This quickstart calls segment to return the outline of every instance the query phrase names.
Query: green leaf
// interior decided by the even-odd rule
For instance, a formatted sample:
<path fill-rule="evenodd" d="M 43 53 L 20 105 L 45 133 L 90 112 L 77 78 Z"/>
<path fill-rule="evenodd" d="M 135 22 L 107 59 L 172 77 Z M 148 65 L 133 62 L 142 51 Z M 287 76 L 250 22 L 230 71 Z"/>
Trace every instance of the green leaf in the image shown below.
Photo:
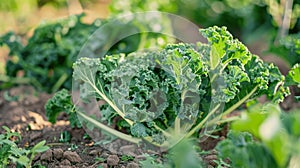
<path fill-rule="evenodd" d="M 277 164 L 281 167 L 285 167 L 287 164 L 290 158 L 291 151 L 289 150 L 287 150 L 291 144 L 290 145 L 290 140 L 288 134 L 284 131 L 280 131 L 282 132 L 276 132 L 276 133 L 273 137 L 272 135 L 272 139 L 263 141 L 272 154 Z"/>
<path fill-rule="evenodd" d="M 20 156 L 17 160 L 18 163 L 22 165 L 27 166 L 28 165 L 30 161 L 28 157 L 24 156 Z"/>
<path fill-rule="evenodd" d="M 8 139 L 5 139 L 1 141 L 1 144 L 7 144 L 13 147 L 16 147 L 18 145 L 14 144 L 16 143 Z"/>
<path fill-rule="evenodd" d="M 38 152 L 39 153 L 47 151 L 49 148 L 48 146 L 45 146 L 46 140 L 44 140 L 40 142 L 34 146 L 34 147 L 30 150 L 34 153 Z"/>
<path fill-rule="evenodd" d="M 70 92 L 65 89 L 62 89 L 62 90 L 56 93 L 55 94 L 51 99 L 49 99 L 45 105 L 46 115 L 48 119 L 51 123 L 55 123 L 56 121 L 57 116 L 62 112 L 66 112 L 69 115 L 71 127 L 76 127 L 74 126 L 81 127 L 81 124 L 77 117 L 76 110 L 76 109 L 73 104 L 71 99 L 71 95 L 68 93 Z"/>
<path fill-rule="evenodd" d="M 211 47 L 210 59 L 210 63 L 211 69 L 215 69 L 219 64 L 221 59 L 220 53 L 217 51 L 221 51 L 219 50 L 214 46 Z M 222 52 L 222 49 L 221 50 Z"/>
<path fill-rule="evenodd" d="M 139 162 L 141 166 L 141 167 L 154 168 L 166 168 L 166 166 L 160 163 L 156 162 L 156 160 L 153 156 L 147 155 L 145 155 L 146 159 L 141 161 L 139 161 Z"/>
<path fill-rule="evenodd" d="M 70 142 L 71 138 L 71 134 L 67 131 L 64 131 L 60 133 L 60 137 L 59 141 L 63 143 L 65 143 Z"/>
<path fill-rule="evenodd" d="M 264 167 L 278 167 L 278 166 L 272 155 L 264 145 L 254 141 L 251 134 L 245 132 L 233 131 L 229 131 L 226 139 L 220 142 L 216 147 L 217 151 L 219 152 L 218 155 L 222 160 L 230 158 L 231 164 L 230 164 L 233 168 Z"/>
<path fill-rule="evenodd" d="M 279 167 L 285 167 L 289 159 L 291 152 L 292 151 L 288 150 L 291 143 L 291 138 L 288 133 L 284 126 L 280 117 L 281 111 L 278 105 L 271 104 L 263 105 L 258 105 L 249 108 L 248 112 L 245 114 L 244 119 L 239 120 L 232 123 L 232 129 L 240 131 L 246 131 L 251 133 L 265 145 L 272 155 L 276 162 Z M 289 126 L 289 131 L 291 128 Z"/>
<path fill-rule="evenodd" d="M 131 126 L 131 134 L 136 137 L 144 137 L 148 136 L 147 129 L 142 123 L 135 123 L 135 124 Z"/>
<path fill-rule="evenodd" d="M 288 73 L 288 74 L 286 78 L 286 85 L 290 86 L 291 85 L 298 85 L 299 88 L 300 84 L 300 68 L 299 64 L 295 64 L 290 70 Z"/>
<path fill-rule="evenodd" d="M 185 167 L 194 168 L 199 168 L 203 167 L 203 164 L 198 152 L 195 148 L 195 140 L 191 139 L 186 139 L 182 141 L 174 146 L 170 151 L 168 157 L 169 161 L 169 165 L 172 165 L 172 167 L 185 168 Z"/>
<path fill-rule="evenodd" d="M 270 104 L 264 105 L 258 104 L 256 105 L 251 106 L 253 107 L 248 108 L 247 112 L 243 112 L 241 120 L 236 121 L 231 124 L 231 128 L 234 130 L 241 131 L 247 131 L 253 134 L 255 137 L 264 139 L 262 138 L 266 135 L 262 134 L 260 127 L 261 129 L 262 124 L 266 124 L 265 125 L 264 127 L 268 127 L 268 124 L 274 124 L 273 126 L 279 127 L 281 126 L 276 124 L 280 124 L 281 123 L 276 123 L 278 121 L 277 118 L 281 112 L 279 107 L 276 105 Z M 273 114 L 274 116 L 273 118 L 269 118 L 273 116 L 269 114 Z M 274 128 L 273 131 L 278 131 L 279 130 L 274 130 L 276 128 L 275 127 Z M 269 120 L 273 122 L 265 122 Z M 269 134 L 272 134 L 269 136 L 273 135 L 271 131 Z M 274 123 L 274 119 L 276 122 Z"/>
<path fill-rule="evenodd" d="M 296 109 L 292 111 L 287 114 L 283 113 L 282 122 L 288 133 L 291 135 L 296 139 L 300 137 L 300 124 L 299 120 L 300 116 L 300 110 L 298 109 Z"/>
<path fill-rule="evenodd" d="M 300 62 L 300 34 L 299 32 L 295 34 L 289 34 L 283 38 L 282 37 L 279 41 L 279 45 L 271 45 L 269 50 L 277 56 L 284 60 L 286 64 L 290 67 Z"/>

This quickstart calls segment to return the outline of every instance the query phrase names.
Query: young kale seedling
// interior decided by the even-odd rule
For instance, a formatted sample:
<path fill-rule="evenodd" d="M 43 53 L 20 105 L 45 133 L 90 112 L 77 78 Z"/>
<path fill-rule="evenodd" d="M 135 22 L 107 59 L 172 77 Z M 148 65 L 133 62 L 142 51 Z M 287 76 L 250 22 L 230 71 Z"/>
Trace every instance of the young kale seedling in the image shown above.
<path fill-rule="evenodd" d="M 30 149 L 19 148 L 15 142 L 10 139 L 17 136 L 20 140 L 21 138 L 20 134 L 15 132 L 11 132 L 11 131 L 8 127 L 4 126 L 2 128 L 7 132 L 4 134 L 0 134 L 0 159 L 1 163 L 0 167 L 5 167 L 12 162 L 13 162 L 26 167 L 27 168 L 31 167 L 32 165 L 33 160 L 36 154 L 39 153 L 43 152 L 49 149 L 49 147 L 45 145 L 46 141 L 45 140 L 40 142 Z"/>

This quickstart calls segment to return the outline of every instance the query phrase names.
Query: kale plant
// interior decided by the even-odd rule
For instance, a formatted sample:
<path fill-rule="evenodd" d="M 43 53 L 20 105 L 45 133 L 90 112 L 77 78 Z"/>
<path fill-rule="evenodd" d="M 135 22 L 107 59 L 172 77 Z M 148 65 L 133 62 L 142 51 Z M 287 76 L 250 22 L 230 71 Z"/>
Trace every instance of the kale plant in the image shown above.
<path fill-rule="evenodd" d="M 16 143 L 11 139 L 16 138 L 21 141 L 21 137 L 19 133 L 15 132 L 11 132 L 11 131 L 8 127 L 4 126 L 1 127 L 6 131 L 4 134 L 0 134 L 0 162 L 1 160 L 0 168 L 4 168 L 8 166 L 6 165 L 11 165 L 11 163 L 17 163 L 17 167 L 23 167 L 30 168 L 32 165 L 35 155 L 46 151 L 50 148 L 44 144 L 47 142 L 45 140 L 38 143 L 33 147 L 31 149 L 19 148 Z"/>
<path fill-rule="evenodd" d="M 254 141 L 253 137 L 250 133 L 246 132 L 242 132 L 234 131 L 231 130 L 228 134 L 226 139 L 222 141 L 218 144 L 216 148 L 219 153 L 219 157 L 223 159 L 224 160 L 229 158 L 231 163 L 229 164 L 233 168 L 244 168 L 265 167 L 277 167 L 277 165 L 274 158 L 270 152 L 268 151 L 264 145 L 258 142 Z"/>
<path fill-rule="evenodd" d="M 150 47 L 154 43 L 151 39 L 155 34 L 144 35 L 136 33 L 128 37 L 126 36 L 120 40 L 119 38 L 131 32 L 137 32 L 148 29 L 142 25 L 131 20 L 105 19 L 96 19 L 93 23 L 89 24 L 82 21 L 84 14 L 75 15 L 53 22 L 49 22 L 42 24 L 35 29 L 33 34 L 27 41 L 25 45 L 22 41 L 22 37 L 13 32 L 9 32 L 0 37 L 0 46 L 7 45 L 10 50 L 9 56 L 11 57 L 6 64 L 6 76 L 0 79 L 3 83 L 0 87 L 0 89 L 8 87 L 16 83 L 30 83 L 40 90 L 50 92 L 55 92 L 61 88 L 71 89 L 72 83 L 72 66 L 85 43 L 92 34 L 102 26 L 106 24 L 113 21 L 114 25 L 106 26 L 107 30 L 94 42 L 89 54 L 99 55 L 101 51 L 108 51 L 104 54 L 130 53 L 137 50 L 139 48 Z M 19 72 L 23 72 L 23 80 L 14 79 L 20 76 Z"/>
<path fill-rule="evenodd" d="M 0 41 L 0 45 L 6 44 L 10 50 L 9 56 L 13 57 L 6 62 L 6 74 L 10 77 L 16 77 L 19 71 L 24 71 L 24 77 L 27 77 L 31 79 L 31 84 L 42 90 L 49 92 L 53 92 L 62 87 L 71 89 L 71 83 L 72 65 L 75 60 L 78 53 L 85 41 L 89 36 L 98 27 L 97 22 L 90 25 L 82 23 L 81 20 L 83 15 L 78 15 L 76 16 L 71 16 L 68 18 L 60 20 L 56 22 L 43 24 L 36 28 L 32 36 L 28 40 L 26 46 L 20 41 L 21 37 L 17 35 L 13 32 L 9 32 L 1 37 Z M 5 84 L 9 86 L 9 83 Z"/>
<path fill-rule="evenodd" d="M 249 106 L 246 112 L 244 112 L 240 120 L 234 121 L 231 125 L 232 130 L 228 134 L 228 139 L 220 142 L 216 148 L 219 153 L 219 157 L 223 159 L 229 158 L 231 161 L 232 168 L 265 167 L 276 167 L 280 168 L 287 167 L 300 167 L 299 163 L 300 151 L 299 139 L 300 137 L 299 110 L 296 110 L 289 113 L 282 112 L 279 106 L 274 104 L 267 104 L 263 105 L 259 104 Z"/>
<path fill-rule="evenodd" d="M 264 94 L 274 102 L 278 103 L 289 93 L 284 84 L 284 78 L 275 65 L 265 63 L 257 56 L 251 54 L 245 46 L 231 35 L 224 27 L 215 27 L 199 30 L 208 40 L 208 45 L 200 42 L 196 45 L 180 43 L 176 44 L 170 44 L 161 50 L 130 53 L 127 57 L 123 54 L 112 55 L 101 58 L 81 58 L 73 64 L 73 78 L 79 84 L 80 98 L 80 103 L 87 105 L 93 100 L 106 102 L 100 106 L 100 118 L 91 117 L 81 108 L 75 108 L 78 116 L 84 123 L 92 124 L 111 134 L 134 143 L 145 141 L 157 146 L 166 147 L 171 147 L 184 139 L 192 137 L 199 137 L 199 130 L 206 127 L 210 127 L 219 123 L 225 122 L 229 119 L 222 118 L 236 109 L 249 100 L 254 99 Z M 64 110 L 54 108 L 53 102 L 62 101 L 61 96 L 53 96 L 54 101 L 50 99 L 46 106 L 47 114 L 54 123 L 57 113 Z M 116 117 L 122 119 L 122 126 L 127 132 L 116 130 L 109 126 Z M 65 101 L 61 107 L 69 107 L 70 101 Z M 213 129 L 205 129 L 204 134 L 210 134 Z"/>

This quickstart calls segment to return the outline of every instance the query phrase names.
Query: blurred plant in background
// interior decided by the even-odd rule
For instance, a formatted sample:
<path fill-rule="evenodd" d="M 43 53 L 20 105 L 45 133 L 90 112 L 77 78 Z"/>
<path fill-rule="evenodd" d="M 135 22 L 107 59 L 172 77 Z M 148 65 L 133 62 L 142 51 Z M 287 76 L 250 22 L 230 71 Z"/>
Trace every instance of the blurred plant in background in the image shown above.
<path fill-rule="evenodd" d="M 269 52 L 277 54 L 277 56 L 281 58 L 289 67 L 290 68 L 297 63 L 300 63 L 300 32 L 296 34 L 291 34 L 284 37 L 279 40 L 279 43 L 280 44 L 271 46 Z"/>
<path fill-rule="evenodd" d="M 109 54 L 117 54 L 121 53 L 126 54 L 143 49 L 163 46 L 174 39 L 158 33 L 144 33 L 147 32 L 158 32 L 162 31 L 171 34 L 172 30 L 169 30 L 171 24 L 162 16 L 154 12 L 150 19 L 142 17 L 138 18 L 133 16 L 121 19 L 112 18 L 108 19 L 96 19 L 93 23 L 89 24 L 83 22 L 84 14 L 75 15 L 62 19 L 58 19 L 54 22 L 49 22 L 39 25 L 34 31 L 31 37 L 22 41 L 22 37 L 14 32 L 9 32 L 0 37 L 0 46 L 6 46 L 9 50 L 8 57 L 5 68 L 5 75 L 0 75 L 0 89 L 8 88 L 18 84 L 33 84 L 38 90 L 52 93 L 62 88 L 71 89 L 72 83 L 72 65 L 80 55 L 92 57 L 100 57 Z M 88 46 L 88 50 L 81 51 L 83 46 Z M 87 43 L 88 39 L 93 39 L 91 43 Z M 146 20 L 140 23 L 139 20 Z M 161 19 L 161 23 L 156 21 Z"/>
<path fill-rule="evenodd" d="M 59 9 L 68 5 L 63 3 L 59 0 L 55 0 L 51 2 L 47 2 L 44 0 L 39 1 L 37 0 L 10 0 L 8 1 L 2 1 L 0 4 L 0 18 L 1 22 L 6 24 L 1 24 L 0 29 L 1 34 L 9 30 L 16 30 L 21 33 L 23 34 L 27 32 L 28 31 L 30 27 L 34 26 L 39 22 L 40 18 L 46 15 L 46 13 L 51 12 L 47 9 L 43 14 L 39 12 L 42 8 L 47 6 L 48 9 L 52 8 L 57 9 Z M 59 13 L 52 10 L 53 13 L 56 13 L 56 15 L 59 15 Z M 6 20 L 9 19 L 9 22 Z"/>
<path fill-rule="evenodd" d="M 91 24 L 98 18 L 106 18 L 108 11 L 107 6 L 110 1 L 102 0 L 37 0 L 9 0 L 7 1 L 1 1 L 0 6 L 0 22 L 2 23 L 0 26 L 0 36 L 7 33 L 7 32 L 12 31 L 19 36 L 19 42 L 26 46 L 27 41 L 34 33 L 34 29 L 41 24 L 45 24 L 45 22 L 55 22 L 58 18 L 62 19 L 67 17 L 73 14 L 80 14 L 85 11 L 86 15 L 82 20 L 84 23 Z M 5 68 L 9 53 L 9 48 L 6 46 L 2 46 L 0 49 L 0 74 L 5 74 Z"/>
<path fill-rule="evenodd" d="M 146 0 L 131 0 L 129 1 L 113 0 L 110 6 L 110 10 L 113 15 L 131 12 L 138 12 L 152 10 L 157 10 L 167 12 L 174 13 L 187 18 L 202 27 L 206 27 L 215 25 L 228 27 L 230 31 L 237 35 L 246 39 L 251 39 L 255 31 L 262 33 L 261 28 L 267 31 L 271 28 L 281 27 L 285 13 L 285 7 L 288 3 L 292 3 L 287 10 L 291 10 L 291 19 L 289 28 L 295 31 L 299 31 L 300 29 L 298 20 L 300 15 L 300 0 L 281 0 L 280 2 L 277 0 L 168 0 L 164 1 Z"/>
<path fill-rule="evenodd" d="M 97 18 L 105 18 L 108 12 L 107 7 L 109 1 L 103 0 L 9 0 L 7 1 L 1 1 L 0 6 L 0 19 L 1 23 L 6 23 L 0 25 L 0 34 L 4 33 L 11 30 L 17 31 L 18 33 L 25 34 L 32 28 L 38 25 L 41 21 L 46 20 L 51 20 L 56 19 L 62 17 L 66 17 L 72 14 L 79 14 L 83 12 L 83 9 L 87 14 L 92 9 Z M 95 16 L 92 16 L 94 21 Z M 88 21 L 92 22 L 91 20 Z"/>
<path fill-rule="evenodd" d="M 300 16 L 300 0 L 169 0 L 165 1 L 145 0 L 131 0 L 127 1 L 113 0 L 110 6 L 111 15 L 113 16 L 123 13 L 147 11 L 148 10 L 156 10 L 173 13 L 184 17 L 199 25 L 199 27 L 207 27 L 215 25 L 222 26 L 226 26 L 230 32 L 248 46 L 250 51 L 260 56 L 269 62 L 272 62 L 279 66 L 283 72 L 287 72 L 290 67 L 296 63 L 300 63 L 299 46 Z"/>

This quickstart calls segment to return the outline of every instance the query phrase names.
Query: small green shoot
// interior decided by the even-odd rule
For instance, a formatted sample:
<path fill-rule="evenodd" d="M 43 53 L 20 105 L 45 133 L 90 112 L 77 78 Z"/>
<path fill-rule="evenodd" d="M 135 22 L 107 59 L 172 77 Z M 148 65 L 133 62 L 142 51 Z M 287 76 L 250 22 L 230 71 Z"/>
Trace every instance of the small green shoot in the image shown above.
<path fill-rule="evenodd" d="M 3 94 L 5 100 L 10 102 L 13 101 L 18 101 L 19 97 L 20 96 L 13 96 L 9 95 L 8 91 L 5 91 Z"/>
<path fill-rule="evenodd" d="M 71 138 L 71 134 L 67 131 L 63 131 L 62 133 L 61 131 L 59 142 L 64 143 L 70 142 Z"/>
<path fill-rule="evenodd" d="M 96 162 L 102 163 L 106 161 L 106 159 L 101 157 L 96 157 L 95 159 L 95 163 Z"/>
<path fill-rule="evenodd" d="M 91 140 L 92 138 L 88 135 L 90 134 L 84 133 L 83 138 L 85 140 Z"/>
<path fill-rule="evenodd" d="M 134 157 L 129 155 L 122 155 L 120 159 L 122 160 L 120 161 L 133 161 L 134 159 Z"/>
<path fill-rule="evenodd" d="M 1 163 L 0 168 L 5 167 L 11 163 L 13 162 L 26 167 L 27 168 L 31 168 L 32 164 L 34 158 L 37 153 L 41 153 L 46 151 L 50 148 L 44 144 L 47 142 L 45 140 L 40 142 L 30 149 L 19 148 L 15 142 L 10 140 L 13 136 L 18 137 L 20 140 L 21 138 L 20 134 L 19 134 L 15 132 L 11 132 L 9 128 L 5 126 L 1 127 L 7 132 L 4 134 L 0 134 L 0 161 Z"/>

